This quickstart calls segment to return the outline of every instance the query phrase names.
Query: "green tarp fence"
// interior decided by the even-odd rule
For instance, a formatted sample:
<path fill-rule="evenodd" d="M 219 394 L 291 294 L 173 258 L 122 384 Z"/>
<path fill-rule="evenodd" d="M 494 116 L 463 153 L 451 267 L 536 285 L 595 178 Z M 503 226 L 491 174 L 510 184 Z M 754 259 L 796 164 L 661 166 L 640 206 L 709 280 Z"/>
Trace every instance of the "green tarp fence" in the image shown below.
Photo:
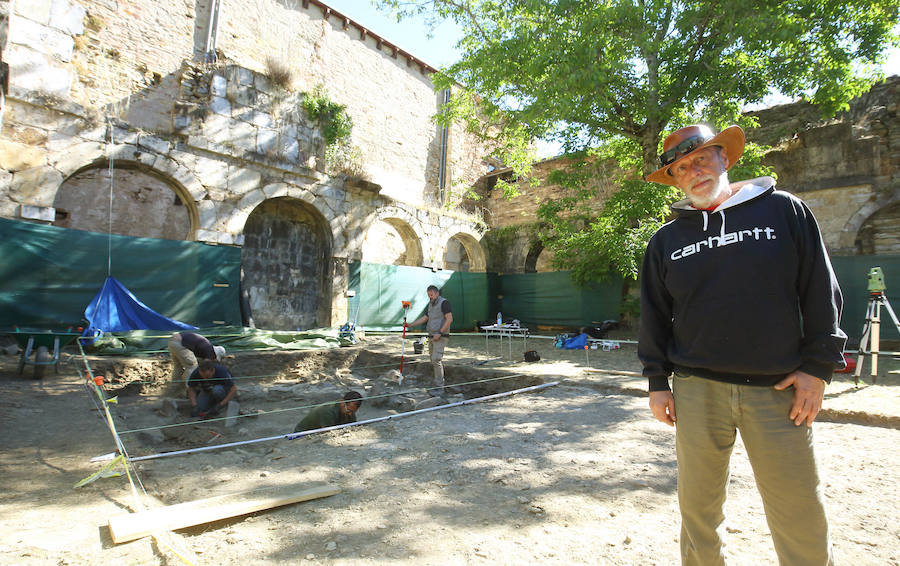
<path fill-rule="evenodd" d="M 148 306 L 165 316 L 200 327 L 241 326 L 239 294 L 241 252 L 239 248 L 181 241 L 131 237 L 75 230 L 0 218 L 0 329 L 9 329 L 15 326 L 57 329 L 80 325 L 84 317 L 84 309 L 100 289 L 107 276 L 109 247 L 111 251 L 111 274 Z"/>
<path fill-rule="evenodd" d="M 112 274 L 146 304 L 165 316 L 204 328 L 240 327 L 239 284 L 241 252 L 239 248 L 181 241 L 130 237 L 66 229 L 0 218 L 0 330 L 16 326 L 61 330 L 81 324 L 85 307 L 98 292 L 107 275 L 107 246 L 111 244 Z M 618 319 L 621 310 L 622 280 L 612 280 L 581 289 L 572 283 L 568 272 L 521 274 L 470 273 L 354 262 L 350 263 L 350 319 L 365 328 L 400 330 L 403 316 L 401 300 L 411 300 L 410 321 L 423 314 L 427 299 L 424 288 L 434 283 L 453 304 L 454 331 L 474 330 L 478 321 L 494 321 L 499 310 L 507 321 L 518 319 L 522 325 L 535 329 L 540 325 L 577 327 L 608 319 Z M 860 338 L 869 296 L 867 275 L 871 267 L 881 266 L 887 286 L 886 296 L 895 309 L 900 308 L 900 255 L 835 256 L 831 259 L 843 291 L 845 303 L 841 326 L 850 337 Z M 900 337 L 887 312 L 882 313 L 882 338 L 896 340 Z"/>
<path fill-rule="evenodd" d="M 867 274 L 872 267 L 882 267 L 887 290 L 885 296 L 897 315 L 900 316 L 900 255 L 832 256 L 832 263 L 842 289 L 844 304 L 841 322 L 841 327 L 850 338 L 858 340 L 862 334 L 869 297 Z M 881 338 L 885 340 L 899 340 L 900 336 L 886 309 L 882 308 L 881 317 Z"/>
<path fill-rule="evenodd" d="M 412 305 L 407 314 L 409 323 L 423 314 L 428 300 L 425 288 L 433 284 L 440 288 L 443 296 L 451 302 L 454 320 L 451 328 L 456 331 L 474 330 L 477 321 L 489 319 L 491 294 L 497 274 L 456 272 L 417 267 L 374 264 L 365 262 L 352 262 L 350 266 L 350 279 L 349 288 L 356 294 L 348 301 L 351 320 L 357 319 L 357 325 L 372 330 L 402 330 L 403 310 L 401 301 L 411 301 Z"/>
<path fill-rule="evenodd" d="M 338 329 L 314 329 L 303 331 L 280 331 L 235 327 L 201 328 L 195 331 L 208 338 L 214 345 L 226 347 L 226 352 L 245 350 L 273 349 L 284 350 L 305 350 L 331 348 L 350 344 L 349 340 L 340 339 Z M 162 333 L 158 331 L 143 330 L 124 333 L 108 333 L 96 340 L 92 346 L 86 347 L 86 351 L 92 354 L 113 354 L 118 355 L 168 351 L 168 340 L 175 331 Z"/>
<path fill-rule="evenodd" d="M 622 279 L 614 278 L 579 289 L 573 282 L 568 271 L 554 272 L 500 275 L 500 293 L 502 297 L 499 306 L 505 323 L 517 318 L 523 326 L 536 330 L 539 325 L 552 326 L 581 327 L 608 320 L 619 320 L 622 300 Z"/>
<path fill-rule="evenodd" d="M 456 331 L 473 331 L 479 321 L 490 324 L 501 311 L 505 322 L 519 319 L 522 326 L 537 329 L 538 325 L 578 327 L 609 319 L 618 319 L 621 306 L 622 280 L 613 280 L 581 289 L 573 284 L 568 272 L 499 275 L 492 273 L 474 273 L 433 270 L 427 268 L 373 264 L 364 262 L 355 262 L 350 264 L 350 288 L 356 295 L 350 299 L 351 320 L 359 312 L 357 324 L 367 329 L 400 330 L 403 316 L 402 300 L 413 301 L 407 319 L 411 321 L 421 316 L 428 301 L 425 290 L 431 283 L 441 288 L 442 296 L 451 301 L 454 319 L 452 329 Z"/>

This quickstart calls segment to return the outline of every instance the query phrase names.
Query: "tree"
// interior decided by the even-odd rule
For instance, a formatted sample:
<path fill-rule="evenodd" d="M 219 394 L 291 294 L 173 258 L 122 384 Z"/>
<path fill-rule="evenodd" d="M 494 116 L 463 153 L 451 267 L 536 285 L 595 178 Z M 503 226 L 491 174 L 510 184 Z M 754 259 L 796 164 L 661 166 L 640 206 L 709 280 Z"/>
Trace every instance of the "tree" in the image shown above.
<path fill-rule="evenodd" d="M 591 175 L 561 173 L 557 181 L 572 187 L 575 197 L 545 206 L 542 215 L 549 227 L 546 235 L 561 267 L 575 268 L 582 281 L 604 273 L 603 265 L 634 278 L 644 243 L 664 216 L 675 191 L 639 181 L 656 167 L 661 140 L 667 132 L 700 119 L 719 127 L 735 122 L 753 126 L 739 115 L 744 104 L 760 102 L 771 91 L 807 98 L 829 115 L 843 108 L 879 78 L 875 69 L 888 46 L 899 42 L 892 28 L 897 24 L 899 0 L 746 0 L 740 3 L 721 0 L 688 1 L 644 0 L 379 0 L 402 17 L 414 13 L 436 21 L 452 19 L 463 28 L 462 59 L 433 77 L 437 88 L 464 85 L 438 117 L 441 121 L 467 120 L 471 131 L 493 146 L 495 154 L 522 175 L 529 174 L 528 145 L 534 138 L 558 139 L 569 152 L 621 179 L 622 189 L 593 221 L 579 215 L 579 203 L 590 196 L 583 183 Z M 498 126 L 494 129 L 483 128 L 484 119 Z M 758 148 L 751 148 L 751 157 L 758 157 Z"/>

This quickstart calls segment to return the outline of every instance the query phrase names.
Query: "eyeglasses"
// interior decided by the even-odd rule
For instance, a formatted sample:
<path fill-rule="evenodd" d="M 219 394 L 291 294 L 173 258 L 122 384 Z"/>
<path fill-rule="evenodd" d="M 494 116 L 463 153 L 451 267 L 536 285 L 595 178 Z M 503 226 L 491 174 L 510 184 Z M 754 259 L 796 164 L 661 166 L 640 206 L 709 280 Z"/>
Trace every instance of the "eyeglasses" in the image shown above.
<path fill-rule="evenodd" d="M 674 147 L 663 152 L 659 157 L 660 167 L 665 167 L 681 157 L 689 153 L 710 139 L 712 137 L 700 135 L 687 138 Z"/>

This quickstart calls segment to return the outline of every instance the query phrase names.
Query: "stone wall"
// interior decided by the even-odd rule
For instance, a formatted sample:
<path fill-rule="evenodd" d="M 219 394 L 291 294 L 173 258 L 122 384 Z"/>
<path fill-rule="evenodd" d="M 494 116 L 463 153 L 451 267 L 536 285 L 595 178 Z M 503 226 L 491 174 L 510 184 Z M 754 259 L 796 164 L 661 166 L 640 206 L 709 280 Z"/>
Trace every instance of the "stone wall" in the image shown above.
<path fill-rule="evenodd" d="M 834 255 L 875 254 L 900 254 L 900 77 L 895 76 L 873 86 L 870 91 L 851 102 L 849 109 L 830 119 L 822 119 L 815 107 L 805 103 L 788 104 L 750 113 L 758 119 L 760 127 L 747 131 L 749 140 L 772 146 L 763 162 L 773 167 L 778 179 L 778 187 L 798 195 L 810 206 L 817 218 L 827 247 Z M 508 200 L 493 187 L 492 177 L 507 174 L 501 171 L 487 176 L 475 186 L 480 199 L 469 205 L 484 207 L 486 217 L 492 230 L 518 226 L 526 228 L 536 223 L 536 209 L 544 201 L 564 196 L 560 188 L 546 181 L 550 172 L 567 166 L 566 159 L 558 158 L 536 164 L 535 174 L 542 182 L 535 188 L 521 186 L 521 196 Z M 499 253 L 489 253 L 488 270 L 506 272 L 531 271 L 535 251 L 532 239 L 523 235 L 512 241 Z M 597 178 L 604 196 L 616 188 L 605 185 L 602 176 Z M 548 255 L 541 252 L 536 265 L 546 265 Z M 598 210 L 604 200 L 602 196 L 593 203 Z"/>
<path fill-rule="evenodd" d="M 8 38 L 10 9 L 10 0 L 0 0 L 0 126 L 2 126 L 4 110 L 6 105 L 5 99 L 8 92 L 9 74 L 9 65 L 4 58 Z"/>
<path fill-rule="evenodd" d="M 243 285 L 250 295 L 250 308 L 255 314 L 255 323 L 264 328 L 279 328 L 283 329 L 316 327 L 318 319 L 327 313 L 330 307 L 325 291 L 332 277 L 330 260 L 329 235 L 326 225 L 316 211 L 304 203 L 282 199 L 268 199 L 255 209 L 245 225 L 245 243 L 242 250 L 242 264 L 245 274 Z"/>
<path fill-rule="evenodd" d="M 305 209 L 307 216 L 287 215 L 299 230 L 315 218 L 315 254 L 294 250 L 286 238 L 277 239 L 278 251 L 252 255 L 252 273 L 244 273 L 259 320 L 282 327 L 327 326 L 346 320 L 347 260 L 363 258 L 363 241 L 370 227 L 391 227 L 403 235 L 406 256 L 426 266 L 443 267 L 448 248 L 457 264 L 466 255 L 468 268 L 485 269 L 484 255 L 478 244 L 484 229 L 479 217 L 455 206 L 444 188 L 473 182 L 486 171 L 481 148 L 458 126 L 450 127 L 443 152 L 441 131 L 431 119 L 443 97 L 430 83 L 432 68 L 316 1 L 255 0 L 250 10 L 245 0 L 222 0 L 217 16 L 210 19 L 209 0 L 32 0 L 14 3 L 3 61 L 11 61 L 11 88 L 0 138 L 0 216 L 81 228 L 109 225 L 100 198 L 114 185 L 113 232 L 145 236 L 183 238 L 244 247 L 248 220 L 252 216 L 262 232 L 282 224 L 283 206 Z M 326 166 L 324 135 L 302 110 L 303 96 L 317 89 L 345 108 L 354 123 L 350 142 L 357 157 L 359 174 L 348 178 L 340 166 Z M 296 286 L 310 283 L 296 271 L 308 272 L 310 256 L 317 262 L 313 272 L 322 300 L 287 300 Z M 288 82 L 269 80 L 279 68 L 288 73 Z M 250 249 L 259 249 L 256 232 Z M 112 178 L 104 173 L 113 162 Z"/>
<path fill-rule="evenodd" d="M 58 189 L 52 206 L 55 212 L 55 225 L 66 228 L 103 232 L 110 230 L 115 233 L 132 236 L 182 240 L 191 239 L 193 224 L 189 210 L 164 180 L 149 174 L 141 169 L 118 167 L 111 178 L 109 168 L 91 168 L 71 176 Z M 109 195 L 112 182 L 115 198 L 110 201 Z M 112 205 L 112 215 L 108 212 Z"/>
<path fill-rule="evenodd" d="M 848 255 L 865 253 L 900 254 L 900 224 L 888 220 L 896 217 L 896 207 L 900 200 L 900 77 L 894 76 L 872 87 L 867 93 L 852 101 L 848 109 L 832 118 L 823 119 L 811 105 L 800 102 L 751 113 L 758 118 L 760 127 L 749 132 L 748 139 L 776 147 L 763 160 L 777 172 L 779 187 L 797 194 L 809 204 L 821 225 L 826 243 L 833 254 Z"/>
<path fill-rule="evenodd" d="M 466 201 L 466 206 L 482 210 L 492 230 L 500 230 L 521 227 L 520 234 L 513 236 L 505 235 L 501 237 L 502 245 L 495 241 L 489 249 L 488 270 L 503 273 L 546 271 L 552 270 L 549 263 L 552 256 L 536 242 L 536 226 L 539 221 L 537 212 L 540 205 L 549 200 L 555 200 L 572 195 L 565 189 L 547 180 L 550 173 L 556 170 L 570 170 L 570 160 L 566 158 L 553 158 L 536 163 L 533 167 L 533 175 L 541 182 L 536 186 L 531 186 L 521 179 L 517 183 L 519 195 L 508 199 L 496 185 L 499 177 L 509 182 L 513 181 L 511 172 L 505 169 L 499 169 L 480 179 L 474 187 L 475 199 Z M 599 190 L 600 198 L 586 204 L 588 210 L 599 212 L 605 199 L 616 190 L 616 186 L 602 175 L 602 165 L 590 163 L 589 167 L 597 167 L 597 173 L 588 187 Z"/>

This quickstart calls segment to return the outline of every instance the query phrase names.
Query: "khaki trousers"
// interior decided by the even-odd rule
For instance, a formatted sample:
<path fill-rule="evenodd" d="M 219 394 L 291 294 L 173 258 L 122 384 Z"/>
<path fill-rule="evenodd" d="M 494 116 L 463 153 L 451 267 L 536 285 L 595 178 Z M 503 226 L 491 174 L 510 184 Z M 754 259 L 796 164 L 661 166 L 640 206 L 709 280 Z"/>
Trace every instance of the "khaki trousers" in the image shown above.
<path fill-rule="evenodd" d="M 793 387 L 780 392 L 771 387 L 737 385 L 676 373 L 673 383 L 677 417 L 676 442 L 678 469 L 678 495 L 682 518 L 681 543 L 682 565 L 725 565 L 722 536 L 725 528 L 724 504 L 730 472 L 730 459 L 737 431 L 741 434 L 763 502 L 767 521 L 781 566 L 813 566 L 834 564 L 823 500 L 823 491 L 814 454 L 812 429 L 802 425 L 798 427 L 788 418 L 794 395 Z"/>
<path fill-rule="evenodd" d="M 173 365 L 171 378 L 173 382 L 183 380 L 183 387 L 186 391 L 187 385 L 187 381 L 192 371 L 197 367 L 198 363 L 194 354 L 190 349 L 186 348 L 182 345 L 180 334 L 177 333 L 168 340 L 168 346 L 171 356 L 171 360 Z"/>
<path fill-rule="evenodd" d="M 444 370 L 442 360 L 444 352 L 449 340 L 447 336 L 442 336 L 436 343 L 429 335 L 428 342 L 428 346 L 430 357 L 433 367 L 435 387 L 444 387 Z"/>

